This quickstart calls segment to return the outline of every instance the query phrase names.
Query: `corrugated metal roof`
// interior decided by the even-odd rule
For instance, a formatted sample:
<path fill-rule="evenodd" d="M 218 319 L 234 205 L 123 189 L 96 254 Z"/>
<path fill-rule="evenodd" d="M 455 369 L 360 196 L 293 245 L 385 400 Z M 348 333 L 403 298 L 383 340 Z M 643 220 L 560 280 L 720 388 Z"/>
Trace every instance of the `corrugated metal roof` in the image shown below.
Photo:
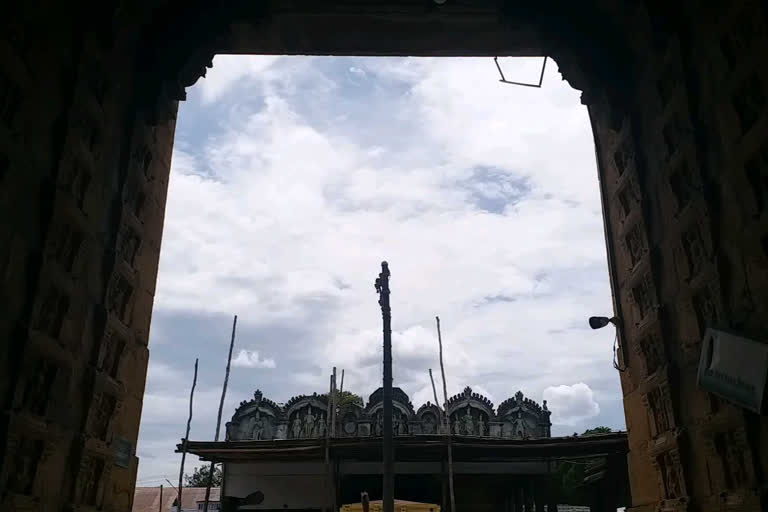
<path fill-rule="evenodd" d="M 163 487 L 162 506 L 160 502 L 160 487 L 137 487 L 135 490 L 132 512 L 167 512 L 173 507 L 178 494 L 171 487 Z M 197 509 L 197 503 L 205 500 L 205 487 L 184 487 L 182 493 L 183 509 Z M 209 502 L 218 502 L 220 499 L 220 488 L 211 488 Z"/>

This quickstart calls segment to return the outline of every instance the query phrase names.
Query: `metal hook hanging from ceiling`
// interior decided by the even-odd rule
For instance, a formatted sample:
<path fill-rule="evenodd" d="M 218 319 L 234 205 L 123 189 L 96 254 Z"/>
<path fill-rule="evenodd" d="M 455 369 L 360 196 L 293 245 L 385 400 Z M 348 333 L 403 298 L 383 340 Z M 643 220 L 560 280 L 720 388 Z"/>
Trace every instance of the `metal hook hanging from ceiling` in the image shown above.
<path fill-rule="evenodd" d="M 498 61 L 498 57 L 494 57 L 494 61 L 501 77 L 499 81 L 506 84 L 537 88 L 541 88 L 545 71 L 547 59 L 547 56 L 545 56 L 543 62 L 540 76 L 538 84 L 525 83 L 521 82 L 510 81 L 506 79 L 504 75 L 500 65 Z"/>

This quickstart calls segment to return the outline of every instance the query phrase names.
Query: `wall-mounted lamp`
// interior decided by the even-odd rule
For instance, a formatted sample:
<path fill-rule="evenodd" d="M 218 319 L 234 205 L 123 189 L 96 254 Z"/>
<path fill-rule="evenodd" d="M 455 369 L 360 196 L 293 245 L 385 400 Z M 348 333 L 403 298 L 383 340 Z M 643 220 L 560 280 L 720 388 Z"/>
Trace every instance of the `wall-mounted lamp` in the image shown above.
<path fill-rule="evenodd" d="M 593 316 L 589 318 L 589 324 L 592 329 L 599 329 L 604 327 L 610 323 L 618 327 L 619 320 L 616 316 L 611 318 L 598 316 Z"/>
<path fill-rule="evenodd" d="M 617 351 L 620 320 L 616 317 L 593 316 L 589 318 L 588 322 L 592 329 L 600 329 L 612 323 L 616 328 L 616 334 L 613 346 L 613 364 L 614 368 L 621 372 L 625 371 L 626 367 L 622 367 L 619 363 Z"/>

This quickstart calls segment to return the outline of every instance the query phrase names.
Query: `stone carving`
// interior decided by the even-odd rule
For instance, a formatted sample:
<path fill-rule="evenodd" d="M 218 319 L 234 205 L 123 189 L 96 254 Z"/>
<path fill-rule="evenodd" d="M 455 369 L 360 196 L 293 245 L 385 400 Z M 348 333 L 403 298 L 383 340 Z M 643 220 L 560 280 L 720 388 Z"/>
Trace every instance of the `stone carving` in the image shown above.
<path fill-rule="evenodd" d="M 630 140 L 626 138 L 614 155 L 614 162 L 618 175 L 622 176 L 627 170 L 634 171 L 635 163 L 635 153 Z"/>
<path fill-rule="evenodd" d="M 298 395 L 282 406 L 262 397 L 261 391 L 256 390 L 253 401 L 242 401 L 231 420 L 226 425 L 226 440 L 314 439 L 326 437 L 330 428 L 327 415 L 327 395 Z M 489 400 L 466 387 L 463 392 L 449 399 L 446 409 L 450 422 L 450 432 L 458 435 L 473 436 L 489 436 L 527 439 L 550 436 L 550 411 L 517 392 L 515 396 L 502 403 L 497 414 Z M 442 413 L 440 408 L 428 402 L 415 413 L 407 395 L 397 388 L 392 419 L 393 435 L 404 436 L 426 434 L 433 435 L 441 432 Z M 349 437 L 381 436 L 383 428 L 383 409 L 380 390 L 376 390 L 365 408 L 355 405 L 343 408 L 337 422 L 334 436 Z"/>
<path fill-rule="evenodd" d="M 716 452 L 721 461 L 726 487 L 730 489 L 741 487 L 748 483 L 749 476 L 743 444 L 733 432 L 715 434 L 713 439 Z"/>
<path fill-rule="evenodd" d="M 69 308 L 69 301 L 68 297 L 54 288 L 50 288 L 39 308 L 34 327 L 38 331 L 46 333 L 50 337 L 55 339 L 59 337 L 64 320 Z"/>
<path fill-rule="evenodd" d="M 309 407 L 304 418 L 304 428 L 303 433 L 304 437 L 315 437 L 316 432 L 315 429 L 315 421 L 316 419 L 312 412 L 311 407 Z"/>
<path fill-rule="evenodd" d="M 35 363 L 33 372 L 28 374 L 23 395 L 23 405 L 24 409 L 35 415 L 44 416 L 46 412 L 52 385 L 55 379 L 58 369 L 53 363 L 43 358 L 39 358 Z"/>
<path fill-rule="evenodd" d="M 92 456 L 84 456 L 81 461 L 80 470 L 77 481 L 76 496 L 77 502 L 86 505 L 96 505 L 104 467 L 104 463 L 102 460 Z"/>
<path fill-rule="evenodd" d="M 689 276 L 693 277 L 697 275 L 705 264 L 707 260 L 707 251 L 698 225 L 694 225 L 682 234 L 682 244 L 688 265 L 689 271 Z"/>
<path fill-rule="evenodd" d="M 639 314 L 639 319 L 642 320 L 654 309 L 655 303 L 655 295 L 650 274 L 646 274 L 636 285 L 632 287 L 632 297 Z"/>
<path fill-rule="evenodd" d="M 677 212 L 682 211 L 690 202 L 694 196 L 701 194 L 699 182 L 690 166 L 684 161 L 673 171 L 669 178 L 669 183 L 673 194 L 677 204 Z"/>
<path fill-rule="evenodd" d="M 630 261 L 631 268 L 634 268 L 641 260 L 645 252 L 645 243 L 641 224 L 636 224 L 625 237 L 625 241 Z"/>
<path fill-rule="evenodd" d="M 675 499 L 684 497 L 684 486 L 681 468 L 679 462 L 679 457 L 673 456 L 672 451 L 668 451 L 657 456 L 656 461 L 656 465 L 660 473 L 661 485 L 663 490 L 663 494 L 666 499 Z"/>
<path fill-rule="evenodd" d="M 108 374 L 110 377 L 117 378 L 121 358 L 125 345 L 125 341 L 120 338 L 114 331 L 108 330 L 105 335 L 97 362 L 97 369 Z"/>
<path fill-rule="evenodd" d="M 639 186 L 635 177 L 634 176 L 630 176 L 626 185 L 621 188 L 617 194 L 619 217 L 623 222 L 630 214 L 635 205 L 639 203 L 640 197 Z"/>
<path fill-rule="evenodd" d="M 670 429 L 672 425 L 671 420 L 671 405 L 668 395 L 662 387 L 657 387 L 645 395 L 645 399 L 651 419 L 652 437 L 656 437 Z"/>
<path fill-rule="evenodd" d="M 118 274 L 113 279 L 112 284 L 109 288 L 107 298 L 107 307 L 108 311 L 114 314 L 124 323 L 128 323 L 129 304 L 134 292 L 133 287 L 125 276 Z"/>
<path fill-rule="evenodd" d="M 767 104 L 765 92 L 765 87 L 761 82 L 757 74 L 752 74 L 737 88 L 731 98 L 733 106 L 741 127 L 742 134 L 746 134 L 755 124 L 759 120 L 766 108 Z"/>
<path fill-rule="evenodd" d="M 121 232 L 117 247 L 117 251 L 123 260 L 131 266 L 134 266 L 135 259 L 140 243 L 140 239 L 137 233 L 131 228 L 127 226 L 124 226 Z"/>
<path fill-rule="evenodd" d="M 106 393 L 102 393 L 96 401 L 93 406 L 91 425 L 91 431 L 94 436 L 101 440 L 106 440 L 107 435 L 109 430 L 109 426 L 116 407 L 116 399 Z"/>
<path fill-rule="evenodd" d="M 641 356 L 643 360 L 647 376 L 654 373 L 661 364 L 662 360 L 661 345 L 661 341 L 657 336 L 652 334 L 645 337 L 638 342 Z"/>
<path fill-rule="evenodd" d="M 710 286 L 706 286 L 693 296 L 693 306 L 695 311 L 700 332 L 702 336 L 708 327 L 716 325 L 719 321 L 720 317 L 720 310 L 716 298 L 715 293 Z"/>

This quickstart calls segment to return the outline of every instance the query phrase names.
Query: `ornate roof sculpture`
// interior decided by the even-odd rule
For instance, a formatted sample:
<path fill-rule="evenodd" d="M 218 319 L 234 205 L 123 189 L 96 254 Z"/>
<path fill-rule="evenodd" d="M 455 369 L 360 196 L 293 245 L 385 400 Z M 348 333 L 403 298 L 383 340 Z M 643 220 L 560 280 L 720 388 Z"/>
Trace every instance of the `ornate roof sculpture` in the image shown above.
<path fill-rule="evenodd" d="M 335 428 L 331 429 L 328 394 L 297 395 L 281 406 L 263 396 L 257 389 L 252 400 L 241 402 L 230 421 L 226 425 L 226 441 L 317 438 L 326 437 L 333 430 L 335 437 L 381 437 L 382 419 L 382 388 L 371 393 L 367 405 L 347 404 L 337 409 Z M 531 439 L 551 436 L 550 412 L 545 401 L 542 406 L 518 392 L 512 397 L 502 402 L 496 410 L 490 400 L 466 386 L 463 392 L 450 398 L 445 406 L 453 435 L 512 439 Z M 399 388 L 393 387 L 393 427 L 395 435 L 431 435 L 445 433 L 441 407 L 428 402 L 415 410 L 407 394 Z"/>

